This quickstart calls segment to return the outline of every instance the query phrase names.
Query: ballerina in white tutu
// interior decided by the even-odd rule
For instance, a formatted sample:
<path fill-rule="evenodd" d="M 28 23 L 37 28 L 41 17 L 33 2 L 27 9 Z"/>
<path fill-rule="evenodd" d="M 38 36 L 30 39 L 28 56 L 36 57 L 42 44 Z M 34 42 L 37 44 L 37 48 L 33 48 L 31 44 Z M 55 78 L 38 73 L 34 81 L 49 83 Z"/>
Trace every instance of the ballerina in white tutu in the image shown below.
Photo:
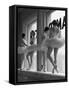
<path fill-rule="evenodd" d="M 19 47 L 20 52 L 23 48 L 23 50 L 27 49 L 25 48 L 28 47 L 27 42 L 25 38 L 25 34 L 23 32 L 22 35 L 22 41 Z M 23 52 L 21 55 L 21 68 L 20 66 L 19 70 L 22 69 L 20 70 L 24 69 L 25 64 L 24 66 L 24 64 L 25 56 Z"/>
<path fill-rule="evenodd" d="M 54 27 L 50 28 L 49 32 L 50 30 L 49 35 L 50 40 L 46 41 L 51 43 L 49 44 L 48 42 L 48 49 L 47 53 L 47 57 L 53 64 L 53 60 L 51 56 L 52 51 L 54 48 L 54 62 L 55 66 L 52 71 L 54 74 L 55 67 L 57 70 L 57 58 L 58 48 L 59 48 L 64 44 L 64 40 L 61 36 L 61 32 L 58 26 L 58 24 L 56 20 L 55 20 L 52 22 L 53 26 Z M 57 71 L 58 73 L 58 70 Z"/>

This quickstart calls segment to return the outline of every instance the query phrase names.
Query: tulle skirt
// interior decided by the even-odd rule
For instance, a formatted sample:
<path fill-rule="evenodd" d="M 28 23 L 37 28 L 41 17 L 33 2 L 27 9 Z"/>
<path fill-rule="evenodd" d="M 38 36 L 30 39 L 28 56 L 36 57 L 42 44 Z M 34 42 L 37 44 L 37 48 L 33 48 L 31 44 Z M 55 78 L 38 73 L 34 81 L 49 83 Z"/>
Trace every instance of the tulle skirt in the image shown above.
<path fill-rule="evenodd" d="M 62 47 L 63 46 L 65 42 L 64 38 L 54 38 L 50 39 L 47 39 L 45 44 L 46 44 L 47 47 L 58 48 Z"/>
<path fill-rule="evenodd" d="M 46 39 L 45 43 L 40 45 L 39 44 L 37 45 L 32 45 L 25 48 L 23 47 L 18 47 L 18 52 L 19 54 L 23 53 L 27 53 L 33 51 L 41 51 L 48 47 L 57 48 L 59 48 L 63 46 L 65 42 L 64 38 L 54 38 L 50 39 Z"/>

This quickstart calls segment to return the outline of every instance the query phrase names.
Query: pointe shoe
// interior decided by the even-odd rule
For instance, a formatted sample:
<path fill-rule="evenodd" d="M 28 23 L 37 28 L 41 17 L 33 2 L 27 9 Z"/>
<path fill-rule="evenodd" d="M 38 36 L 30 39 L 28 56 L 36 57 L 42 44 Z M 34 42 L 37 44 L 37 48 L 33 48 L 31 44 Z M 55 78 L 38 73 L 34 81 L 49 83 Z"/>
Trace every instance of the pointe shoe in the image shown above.
<path fill-rule="evenodd" d="M 54 73 L 54 69 L 53 67 L 52 73 Z"/>
<path fill-rule="evenodd" d="M 41 71 L 43 69 L 43 65 L 41 65 Z"/>
<path fill-rule="evenodd" d="M 59 72 L 57 68 L 57 66 L 56 64 L 54 68 L 53 68 L 52 72 L 53 74 L 55 69 L 58 74 Z"/>
<path fill-rule="evenodd" d="M 29 70 L 30 70 L 32 65 L 30 63 L 29 68 L 26 69 Z"/>

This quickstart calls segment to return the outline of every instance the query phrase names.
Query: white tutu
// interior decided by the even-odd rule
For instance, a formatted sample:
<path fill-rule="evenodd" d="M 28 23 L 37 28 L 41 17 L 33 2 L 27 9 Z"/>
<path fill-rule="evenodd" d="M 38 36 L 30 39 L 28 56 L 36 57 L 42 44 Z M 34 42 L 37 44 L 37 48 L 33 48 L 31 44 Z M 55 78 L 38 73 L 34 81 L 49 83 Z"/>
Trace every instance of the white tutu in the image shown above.
<path fill-rule="evenodd" d="M 20 54 L 25 50 L 27 49 L 24 47 L 20 47 L 19 45 L 18 50 L 18 54 Z"/>
<path fill-rule="evenodd" d="M 63 46 L 65 42 L 64 38 L 60 37 L 62 38 L 57 38 L 47 39 L 46 42 L 46 46 L 49 47 L 55 48 L 59 48 Z"/>
<path fill-rule="evenodd" d="M 54 38 L 50 39 L 46 39 L 43 44 L 39 45 L 32 45 L 25 48 L 23 47 L 18 47 L 18 52 L 19 54 L 23 53 L 27 54 L 26 53 L 33 51 L 41 51 L 46 48 L 49 47 L 55 48 L 59 48 L 63 46 L 65 42 L 64 38 Z M 43 47 L 44 47 L 44 48 L 43 49 Z"/>

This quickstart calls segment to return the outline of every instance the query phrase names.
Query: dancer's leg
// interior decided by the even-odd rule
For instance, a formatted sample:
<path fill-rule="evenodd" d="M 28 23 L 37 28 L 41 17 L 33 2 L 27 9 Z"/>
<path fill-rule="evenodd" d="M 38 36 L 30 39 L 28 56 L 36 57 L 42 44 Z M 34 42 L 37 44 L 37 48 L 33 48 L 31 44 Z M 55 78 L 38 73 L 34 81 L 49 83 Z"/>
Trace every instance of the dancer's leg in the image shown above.
<path fill-rule="evenodd" d="M 26 60 L 27 58 L 29 66 L 28 71 L 30 68 L 29 56 L 30 56 L 29 53 L 26 55 Z"/>
<path fill-rule="evenodd" d="M 26 56 L 27 60 L 28 60 L 29 66 L 28 70 L 29 70 L 32 64 L 32 62 L 33 52 L 29 52 Z M 30 58 L 29 59 L 29 57 L 30 57 Z"/>
<path fill-rule="evenodd" d="M 30 52 L 30 61 L 31 59 L 30 67 L 32 66 L 33 58 L 32 60 L 33 56 L 33 53 L 35 52 Z"/>
<path fill-rule="evenodd" d="M 54 48 L 54 62 L 56 66 L 57 69 L 57 58 L 58 48 Z M 52 71 L 54 74 L 54 67 Z"/>
<path fill-rule="evenodd" d="M 45 51 L 42 51 L 43 59 L 43 70 L 45 73 Z"/>
<path fill-rule="evenodd" d="M 50 56 L 52 52 L 53 49 L 50 47 L 48 47 L 47 57 L 50 61 L 54 67 L 54 68 L 58 73 L 58 71 L 55 64 L 54 63 L 52 57 Z"/>
<path fill-rule="evenodd" d="M 45 64 L 46 68 L 45 66 L 45 71 L 47 71 L 47 49 L 49 48 L 45 48 Z"/>
<path fill-rule="evenodd" d="M 22 63 L 21 61 L 21 69 L 22 71 L 25 67 L 25 63 L 24 62 L 25 58 L 25 54 L 22 54 L 21 59 Z"/>
<path fill-rule="evenodd" d="M 54 63 L 57 64 L 57 58 L 58 48 L 54 48 Z"/>

